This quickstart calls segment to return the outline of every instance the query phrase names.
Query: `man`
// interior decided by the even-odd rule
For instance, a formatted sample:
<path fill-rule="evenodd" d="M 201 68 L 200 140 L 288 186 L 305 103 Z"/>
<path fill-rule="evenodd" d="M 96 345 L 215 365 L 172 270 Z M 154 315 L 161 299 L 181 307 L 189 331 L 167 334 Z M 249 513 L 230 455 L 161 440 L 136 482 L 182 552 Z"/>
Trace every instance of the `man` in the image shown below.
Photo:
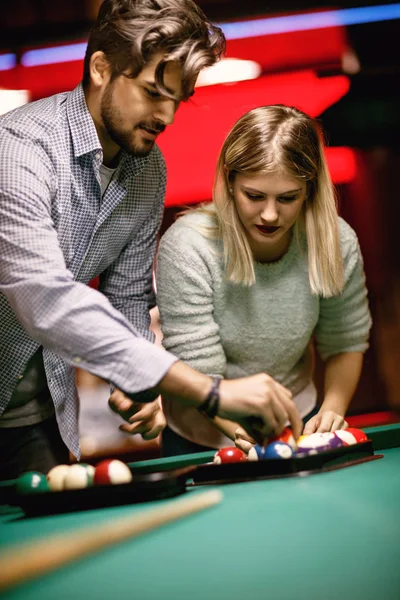
<path fill-rule="evenodd" d="M 75 383 L 75 366 L 85 369 L 125 392 L 113 406 L 126 421 L 137 411 L 132 399 L 151 404 L 160 393 L 199 408 L 211 417 L 215 414 L 240 421 L 250 433 L 261 435 L 280 431 L 288 417 L 299 434 L 301 422 L 288 391 L 264 374 L 234 381 L 217 381 L 192 369 L 152 343 L 148 310 L 152 303 L 152 266 L 162 213 L 165 187 L 165 165 L 154 139 L 172 122 L 179 103 L 191 97 L 199 70 L 218 60 L 224 48 L 224 37 L 191 0 L 104 0 L 89 38 L 82 83 L 74 91 L 46 98 L 6 114 L 0 119 L 0 414 L 0 443 L 1 457 L 0 478 L 7 479 L 32 469 L 46 473 L 53 466 L 68 459 L 68 449 L 79 459 L 78 398 Z M 97 275 L 100 282 L 98 291 L 86 285 Z M 144 418 L 154 422 L 157 404 Z"/>

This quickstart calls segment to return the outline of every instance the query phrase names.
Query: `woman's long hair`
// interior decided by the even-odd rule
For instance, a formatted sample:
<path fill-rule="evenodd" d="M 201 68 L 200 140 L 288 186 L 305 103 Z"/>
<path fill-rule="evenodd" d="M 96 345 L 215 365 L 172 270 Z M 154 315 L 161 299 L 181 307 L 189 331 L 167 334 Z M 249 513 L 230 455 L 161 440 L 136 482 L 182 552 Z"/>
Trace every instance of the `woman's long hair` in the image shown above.
<path fill-rule="evenodd" d="M 215 227 L 208 230 L 208 235 L 222 238 L 227 279 L 233 282 L 251 286 L 255 281 L 254 260 L 244 228 L 238 215 L 234 199 L 229 190 L 237 173 L 256 175 L 276 173 L 291 177 L 306 183 L 306 197 L 301 214 L 294 226 L 294 232 L 299 242 L 301 230 L 305 232 L 307 243 L 309 280 L 312 293 L 326 297 L 337 295 L 342 291 L 344 283 L 343 267 L 338 228 L 338 216 L 334 189 L 325 160 L 323 140 L 318 122 L 296 108 L 279 105 L 255 108 L 238 120 L 224 142 L 217 165 L 213 191 L 213 205 L 205 205 L 199 209 L 214 216 Z"/>

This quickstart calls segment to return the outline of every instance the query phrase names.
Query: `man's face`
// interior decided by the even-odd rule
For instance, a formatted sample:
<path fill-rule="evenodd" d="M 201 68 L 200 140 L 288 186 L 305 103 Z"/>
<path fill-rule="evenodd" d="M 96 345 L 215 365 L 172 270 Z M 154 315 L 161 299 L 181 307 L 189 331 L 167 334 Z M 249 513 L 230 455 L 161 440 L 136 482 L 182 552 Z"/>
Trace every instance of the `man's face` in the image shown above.
<path fill-rule="evenodd" d="M 155 70 L 163 54 L 155 54 L 152 59 L 144 68 L 137 77 L 133 79 L 123 75 L 116 77 L 112 82 L 108 82 L 102 97 L 100 108 L 102 142 L 106 147 L 115 145 L 136 156 L 146 156 L 151 150 L 158 135 L 169 125 L 173 123 L 176 110 L 180 103 L 159 94 L 155 86 Z M 182 76 L 180 66 L 176 63 L 167 63 L 164 73 L 164 86 L 175 96 L 180 97 L 182 93 Z"/>

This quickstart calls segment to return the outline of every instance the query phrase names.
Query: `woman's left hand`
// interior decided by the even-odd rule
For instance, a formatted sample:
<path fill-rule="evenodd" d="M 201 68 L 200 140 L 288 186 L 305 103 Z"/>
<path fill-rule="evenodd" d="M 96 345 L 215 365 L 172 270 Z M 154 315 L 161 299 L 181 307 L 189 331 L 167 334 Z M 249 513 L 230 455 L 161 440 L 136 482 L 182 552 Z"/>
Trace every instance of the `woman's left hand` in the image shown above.
<path fill-rule="evenodd" d="M 327 432 L 332 432 L 339 429 L 346 429 L 348 425 L 343 416 L 330 410 L 321 411 L 309 420 L 306 424 L 303 431 L 303 435 L 309 435 L 316 432 L 320 433 Z"/>

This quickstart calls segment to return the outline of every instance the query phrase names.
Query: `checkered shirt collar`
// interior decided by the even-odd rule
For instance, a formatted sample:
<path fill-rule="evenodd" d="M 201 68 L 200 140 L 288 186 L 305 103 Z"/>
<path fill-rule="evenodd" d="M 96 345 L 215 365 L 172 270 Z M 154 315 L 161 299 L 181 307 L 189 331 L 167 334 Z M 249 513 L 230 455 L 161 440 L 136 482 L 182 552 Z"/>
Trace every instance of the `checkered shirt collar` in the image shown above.
<path fill-rule="evenodd" d="M 86 154 L 102 151 L 102 149 L 93 119 L 87 106 L 82 84 L 79 84 L 69 95 L 67 99 L 67 114 L 73 143 L 74 153 L 77 158 Z M 120 163 L 127 176 L 135 176 L 144 168 L 148 161 L 151 153 L 145 157 L 134 157 L 123 151 Z"/>

